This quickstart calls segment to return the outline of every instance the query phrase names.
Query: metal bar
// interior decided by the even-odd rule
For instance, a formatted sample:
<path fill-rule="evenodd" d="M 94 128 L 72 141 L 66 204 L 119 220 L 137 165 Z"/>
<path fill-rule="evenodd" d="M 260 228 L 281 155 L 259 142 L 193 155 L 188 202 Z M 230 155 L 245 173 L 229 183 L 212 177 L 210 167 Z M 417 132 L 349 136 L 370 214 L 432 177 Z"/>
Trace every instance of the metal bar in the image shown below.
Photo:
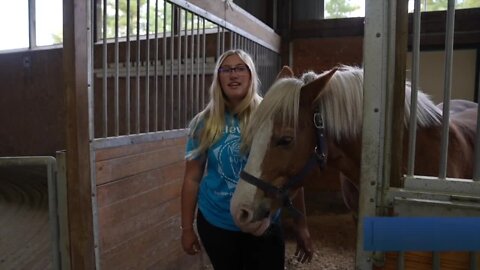
<path fill-rule="evenodd" d="M 196 77 L 195 98 L 195 108 L 194 115 L 199 112 L 200 102 L 199 98 L 200 84 L 200 61 L 204 58 L 200 57 L 200 45 L 201 40 L 200 29 L 200 18 L 201 17 L 197 16 L 197 25 L 196 30 L 197 28 L 197 32 L 196 39 L 197 37 L 196 50 L 196 60 L 197 66 L 196 73 Z"/>
<path fill-rule="evenodd" d="M 478 252 L 472 251 L 473 252 L 469 252 L 470 262 L 470 266 L 469 270 L 476 270 L 480 269 L 478 267 L 478 261 L 477 257 L 478 253 L 477 255 Z"/>
<path fill-rule="evenodd" d="M 115 0 L 115 28 L 114 30 L 115 34 L 114 39 L 115 47 L 114 51 L 115 57 L 114 63 L 115 67 L 114 84 L 114 131 L 115 136 L 119 136 L 119 38 L 118 40 L 119 34 L 118 30 L 119 26 L 119 0 Z"/>
<path fill-rule="evenodd" d="M 163 47 L 162 60 L 163 66 L 162 75 L 162 120 L 163 118 L 162 125 L 162 130 L 166 130 L 167 129 L 166 122 L 167 111 L 166 110 L 166 103 L 167 79 L 166 72 L 167 60 L 166 62 L 167 56 L 167 40 L 166 35 L 167 19 L 166 21 L 167 15 L 167 2 L 163 1 L 164 5 L 163 6 L 163 11 L 165 15 L 163 17 Z"/>
<path fill-rule="evenodd" d="M 217 30 L 216 39 L 217 43 L 216 48 L 216 61 L 220 56 L 221 52 L 220 51 L 220 27 L 221 26 L 217 25 Z"/>
<path fill-rule="evenodd" d="M 35 13 L 36 9 L 36 0 L 28 0 L 28 13 L 29 33 L 29 48 L 31 49 L 36 47 L 36 31 L 37 33 L 36 26 L 36 17 Z"/>
<path fill-rule="evenodd" d="M 176 7 L 172 4 L 171 5 L 171 25 L 170 46 L 170 100 L 171 98 L 170 107 L 170 111 L 169 115 L 170 115 L 169 129 L 173 129 L 174 127 L 174 111 L 173 109 L 175 100 L 174 99 L 174 60 L 175 62 L 174 53 L 174 45 L 175 25 L 175 17 L 177 17 L 176 11 Z"/>
<path fill-rule="evenodd" d="M 137 6 L 136 37 L 136 45 L 137 43 L 136 52 L 136 90 L 136 109 L 136 121 L 135 126 L 136 128 L 135 133 L 138 134 L 140 133 L 140 69 L 141 61 L 140 56 L 141 58 L 140 50 L 141 52 L 140 30 L 140 1 L 137 0 Z"/>
<path fill-rule="evenodd" d="M 194 58 L 194 51 L 195 53 L 194 46 L 194 36 L 195 38 L 194 31 L 194 23 L 195 17 L 193 13 L 191 13 L 191 21 L 190 50 L 190 86 L 189 90 L 190 96 L 190 105 L 188 109 L 189 110 L 189 114 L 187 118 L 187 121 L 193 117 L 194 109 L 194 78 L 195 80 L 194 71 L 194 63 L 195 65 Z"/>
<path fill-rule="evenodd" d="M 413 56 L 412 65 L 411 94 L 410 95 L 410 107 L 409 130 L 409 136 L 407 176 L 414 176 L 415 152 L 416 140 L 417 110 L 417 106 L 418 84 L 419 71 L 420 39 L 421 15 L 420 4 L 420 0 L 415 0 L 414 5 L 414 22 L 413 37 L 412 58 Z"/>
<path fill-rule="evenodd" d="M 155 0 L 155 26 L 154 30 L 155 34 L 154 36 L 155 40 L 154 69 L 154 126 L 153 130 L 158 132 L 158 108 L 159 86 L 158 79 L 159 81 L 158 70 L 158 66 L 160 62 L 159 59 L 159 52 L 158 25 L 158 0 Z M 165 13 L 164 16 L 165 18 Z"/>
<path fill-rule="evenodd" d="M 48 191 L 49 219 L 50 233 L 52 240 L 52 245 L 51 250 L 53 259 L 52 262 L 54 269 L 60 269 L 61 263 L 60 248 L 59 225 L 58 220 L 56 182 L 57 165 L 55 157 L 49 156 L 23 156 L 21 157 L 0 157 L 0 166 L 36 166 L 41 165 L 46 166 L 47 176 Z"/>
<path fill-rule="evenodd" d="M 102 91 L 103 97 L 103 104 L 102 108 L 103 124 L 102 122 L 103 132 L 102 137 L 106 138 L 108 135 L 108 99 L 107 90 L 108 84 L 107 79 L 108 81 L 107 73 L 108 69 L 107 48 L 107 25 L 106 20 L 107 22 L 107 1 L 103 0 L 103 10 L 102 35 L 103 39 L 102 41 L 103 55 L 102 59 L 103 73 L 103 87 Z"/>
<path fill-rule="evenodd" d="M 178 33 L 177 31 L 178 36 L 177 43 L 178 41 L 177 48 L 178 53 L 177 60 L 178 71 L 177 78 L 178 83 L 177 88 L 177 98 L 178 96 L 177 103 L 177 120 L 174 126 L 174 128 L 179 128 L 182 117 L 181 105 L 182 99 L 182 87 L 181 89 L 182 83 L 181 79 L 182 75 L 182 67 L 181 69 L 182 61 L 181 63 L 182 55 L 182 28 L 181 30 L 182 9 L 178 8 L 177 7 L 178 15 L 177 21 L 178 25 Z"/>
<path fill-rule="evenodd" d="M 131 65 L 131 56 L 130 27 L 131 22 L 130 18 L 131 16 L 130 4 L 130 0 L 126 0 L 126 16 L 127 14 L 126 23 L 126 58 L 125 62 L 126 72 L 125 85 L 126 83 L 125 94 L 125 129 L 125 134 L 129 135 L 131 131 L 130 121 L 130 108 L 131 104 L 130 103 L 131 99 L 130 95 L 131 87 L 130 73 Z"/>
<path fill-rule="evenodd" d="M 183 62 L 182 60 L 184 67 L 184 78 L 183 89 L 179 90 L 183 93 L 183 101 L 182 105 L 179 109 L 183 115 L 183 122 L 180 122 L 180 124 L 179 128 L 183 128 L 186 126 L 187 120 L 187 110 L 186 106 L 188 106 L 188 51 L 188 13 L 185 9 L 184 14 L 184 51 Z"/>
<path fill-rule="evenodd" d="M 149 17 L 150 11 L 150 0 L 147 0 L 146 5 L 147 5 L 146 12 L 146 38 L 145 42 L 146 46 L 145 66 L 146 73 L 145 74 L 145 95 L 144 99 L 145 103 L 145 112 L 144 110 L 145 116 L 145 133 L 151 132 L 150 131 L 150 112 L 149 114 L 150 108 L 150 53 L 150 15 Z"/>
<path fill-rule="evenodd" d="M 225 29 L 224 27 L 220 28 L 222 29 L 222 33 L 221 37 L 222 35 L 221 46 L 221 54 L 222 52 L 222 55 L 225 50 Z"/>
<path fill-rule="evenodd" d="M 404 270 L 405 268 L 405 252 L 401 251 L 399 253 L 398 251 L 397 264 L 397 270 Z"/>
<path fill-rule="evenodd" d="M 438 252 L 432 252 L 432 269 L 435 270 L 440 270 L 440 253 Z"/>
<path fill-rule="evenodd" d="M 447 19 L 447 30 L 445 44 L 446 49 L 445 62 L 445 67 L 444 74 L 445 78 L 444 85 L 443 112 L 442 139 L 441 147 L 440 166 L 439 178 L 445 179 L 447 174 L 448 150 L 449 129 L 450 109 L 451 85 L 452 78 L 451 73 L 452 73 L 453 51 L 454 26 L 455 12 L 455 0 L 448 0 Z"/>
<path fill-rule="evenodd" d="M 368 216 L 376 216 L 377 212 L 376 185 L 371 183 L 378 183 L 383 176 L 382 167 L 380 163 L 384 160 L 384 127 L 385 101 L 388 89 L 386 82 L 387 74 L 389 66 L 388 61 L 389 51 L 389 5 L 392 1 L 372 0 L 366 6 L 365 12 L 364 67 L 364 92 L 362 142 L 362 150 L 360 184 L 358 231 L 363 232 L 364 224 L 363 217 Z M 371 269 L 372 265 L 372 252 L 364 250 L 364 237 L 363 233 L 357 234 L 356 255 L 356 269 Z"/>

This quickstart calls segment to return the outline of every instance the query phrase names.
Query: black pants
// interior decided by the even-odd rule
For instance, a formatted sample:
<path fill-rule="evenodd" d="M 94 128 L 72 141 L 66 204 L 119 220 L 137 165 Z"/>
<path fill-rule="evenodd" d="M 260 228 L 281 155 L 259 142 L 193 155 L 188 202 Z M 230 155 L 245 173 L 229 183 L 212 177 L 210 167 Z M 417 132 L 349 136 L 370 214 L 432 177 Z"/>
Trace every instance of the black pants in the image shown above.
<path fill-rule="evenodd" d="M 272 224 L 265 234 L 259 237 L 249 234 L 241 232 L 225 230 L 214 226 L 205 219 L 199 210 L 198 212 L 197 223 L 197 227 L 200 238 L 204 248 L 215 270 L 284 270 L 285 250 L 285 246 L 282 228 L 277 224 Z"/>

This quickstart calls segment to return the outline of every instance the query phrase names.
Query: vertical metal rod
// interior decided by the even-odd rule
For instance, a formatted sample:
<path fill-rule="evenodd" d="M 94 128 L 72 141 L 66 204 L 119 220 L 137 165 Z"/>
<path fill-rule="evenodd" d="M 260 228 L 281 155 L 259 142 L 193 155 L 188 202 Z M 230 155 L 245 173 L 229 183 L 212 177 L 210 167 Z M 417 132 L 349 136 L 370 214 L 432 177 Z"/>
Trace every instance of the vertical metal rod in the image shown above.
<path fill-rule="evenodd" d="M 131 60 L 131 56 L 130 27 L 131 19 L 130 0 L 127 0 L 126 5 L 126 17 L 127 15 L 126 22 L 126 58 L 125 63 L 126 71 L 126 75 L 125 82 L 126 80 L 125 103 L 125 118 L 126 134 L 129 135 L 131 131 L 130 122 L 130 96 L 131 80 L 130 76 Z"/>
<path fill-rule="evenodd" d="M 158 105 L 159 99 L 158 101 L 159 93 L 159 81 L 158 83 L 159 77 L 158 71 L 159 59 L 159 49 L 158 28 L 158 0 L 155 0 L 155 13 L 154 11 L 155 17 L 154 22 L 155 26 L 154 31 L 155 45 L 154 66 L 154 126 L 153 130 L 158 131 Z"/>
<path fill-rule="evenodd" d="M 409 133 L 409 144 L 408 159 L 407 176 L 414 176 L 415 152 L 416 136 L 417 114 L 417 98 L 418 88 L 419 66 L 420 44 L 421 11 L 420 10 L 420 0 L 415 0 L 414 5 L 414 18 L 413 41 L 412 54 L 413 58 L 412 63 L 412 78 L 411 83 L 410 106 Z"/>
<path fill-rule="evenodd" d="M 182 9 L 178 8 L 178 15 L 179 15 L 177 20 L 178 28 L 178 37 L 177 42 L 178 40 L 177 48 L 178 54 L 176 64 L 177 62 L 177 72 L 178 70 L 177 77 L 178 84 L 177 91 L 177 117 L 178 115 L 177 121 L 175 124 L 174 128 L 179 129 L 182 118 L 181 101 L 182 103 L 182 79 L 181 81 L 182 75 L 182 38 L 182 20 L 181 22 L 182 16 Z"/>
<path fill-rule="evenodd" d="M 145 103 L 145 131 L 146 133 L 150 132 L 150 126 L 149 122 L 150 116 L 149 110 L 150 112 L 150 61 L 150 27 L 149 29 L 150 23 L 150 0 L 147 0 L 146 5 L 147 5 L 146 12 L 146 38 L 145 42 L 146 46 L 146 54 L 144 64 L 145 62 L 145 95 L 144 99 Z"/>
<path fill-rule="evenodd" d="M 478 270 L 478 260 L 477 258 L 478 252 L 472 251 L 473 252 L 469 252 L 470 262 L 470 266 L 469 270 Z"/>
<path fill-rule="evenodd" d="M 399 253 L 398 251 L 397 264 L 397 270 L 404 270 L 405 268 L 405 252 L 401 251 Z"/>
<path fill-rule="evenodd" d="M 166 130 L 167 126 L 166 125 L 166 118 L 167 114 L 166 107 L 166 102 L 167 80 L 166 68 L 167 64 L 167 40 L 166 35 L 167 19 L 166 21 L 167 15 L 167 2 L 164 0 L 163 11 L 164 14 L 163 19 L 163 41 L 162 66 L 163 70 L 162 71 L 163 75 L 162 78 L 162 117 L 163 120 L 162 125 L 162 130 Z"/>
<path fill-rule="evenodd" d="M 107 46 L 107 22 L 106 24 L 107 18 L 107 1 L 103 0 L 103 8 L 102 15 L 103 13 L 102 20 L 103 18 L 102 36 L 103 40 L 102 41 L 103 55 L 102 59 L 103 59 L 102 63 L 103 69 L 103 87 L 102 91 L 103 97 L 103 104 L 102 108 L 103 124 L 102 122 L 103 131 L 102 135 L 105 139 L 108 135 L 108 88 L 107 90 L 108 84 L 108 69 Z"/>
<path fill-rule="evenodd" d="M 453 54 L 454 32 L 455 6 L 455 0 L 448 0 L 447 18 L 445 48 L 446 46 L 444 78 L 445 76 L 444 87 L 443 110 L 442 142 L 441 146 L 440 167 L 439 178 L 445 179 L 447 174 L 448 150 L 449 131 L 450 107 L 451 87 L 452 75 L 451 77 L 452 70 Z"/>
<path fill-rule="evenodd" d="M 137 4 L 136 31 L 136 81 L 136 124 L 135 122 L 136 128 L 136 134 L 140 134 L 140 69 L 141 61 L 140 56 L 141 58 L 140 52 L 141 48 L 140 33 L 140 2 L 141 1 L 137 0 Z"/>
<path fill-rule="evenodd" d="M 221 53 L 220 48 L 221 47 L 220 42 L 221 42 L 220 39 L 221 39 L 220 36 L 220 32 L 221 30 L 219 25 L 217 25 L 217 30 L 216 39 L 217 43 L 216 48 L 216 61 L 219 58 Z"/>
<path fill-rule="evenodd" d="M 203 58 L 200 55 L 200 44 L 201 40 L 200 29 L 200 18 L 201 17 L 197 16 L 197 24 L 196 28 L 197 32 L 196 37 L 196 61 L 197 65 L 196 70 L 196 77 L 195 98 L 195 108 L 194 115 L 200 111 L 199 95 L 200 87 L 199 80 L 200 82 L 200 62 Z"/>
<path fill-rule="evenodd" d="M 181 90 L 183 94 L 183 102 L 181 107 L 179 107 L 184 118 L 179 127 L 180 128 L 185 128 L 187 121 L 187 116 L 188 96 L 188 91 L 189 93 L 188 86 L 188 16 L 189 14 L 186 9 L 184 12 L 184 32 L 184 55 L 183 59 L 184 71 L 184 78 L 183 89 Z"/>
<path fill-rule="evenodd" d="M 440 270 L 440 253 L 438 252 L 432 252 L 432 270 Z"/>
<path fill-rule="evenodd" d="M 226 28 L 222 27 L 222 33 L 221 48 L 221 54 L 222 52 L 222 55 L 225 50 L 225 29 Z"/>
<path fill-rule="evenodd" d="M 173 129 L 174 125 L 173 126 L 174 120 L 174 109 L 173 111 L 175 99 L 174 98 L 174 60 L 175 62 L 174 49 L 175 21 L 177 16 L 176 12 L 176 8 L 174 4 L 171 4 L 171 24 L 170 45 L 170 100 L 171 98 L 170 107 L 170 111 L 169 115 L 170 115 L 169 129 Z"/>
<path fill-rule="evenodd" d="M 194 31 L 194 25 L 195 17 L 193 13 L 191 13 L 191 17 L 190 42 L 190 86 L 189 90 L 190 94 L 190 105 L 188 109 L 189 110 L 189 114 L 187 118 L 187 121 L 193 117 L 194 109 L 194 58 L 194 51 L 195 53 L 194 46 L 194 36 L 195 38 Z"/>
<path fill-rule="evenodd" d="M 234 50 L 236 48 L 238 48 L 237 41 L 238 43 L 238 37 L 237 33 L 233 32 L 233 46 Z"/>
<path fill-rule="evenodd" d="M 114 66 L 115 64 L 114 87 L 114 126 L 115 136 L 119 136 L 119 80 L 119 28 L 119 0 L 115 0 L 115 31 L 114 29 L 115 35 L 114 39 L 115 47 L 114 52 L 115 56 L 115 60 Z"/>

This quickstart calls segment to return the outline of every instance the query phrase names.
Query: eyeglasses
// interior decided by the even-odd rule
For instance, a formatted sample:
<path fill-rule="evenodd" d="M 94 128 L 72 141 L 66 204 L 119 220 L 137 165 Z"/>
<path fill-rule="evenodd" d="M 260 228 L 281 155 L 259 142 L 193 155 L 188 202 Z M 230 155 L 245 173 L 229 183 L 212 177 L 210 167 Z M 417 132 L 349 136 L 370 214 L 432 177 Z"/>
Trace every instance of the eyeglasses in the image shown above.
<path fill-rule="evenodd" d="M 219 74 L 224 75 L 230 74 L 230 73 L 234 72 L 239 74 L 243 74 L 247 72 L 249 70 L 247 66 L 243 65 L 238 65 L 240 66 L 231 67 L 225 66 L 218 69 Z"/>

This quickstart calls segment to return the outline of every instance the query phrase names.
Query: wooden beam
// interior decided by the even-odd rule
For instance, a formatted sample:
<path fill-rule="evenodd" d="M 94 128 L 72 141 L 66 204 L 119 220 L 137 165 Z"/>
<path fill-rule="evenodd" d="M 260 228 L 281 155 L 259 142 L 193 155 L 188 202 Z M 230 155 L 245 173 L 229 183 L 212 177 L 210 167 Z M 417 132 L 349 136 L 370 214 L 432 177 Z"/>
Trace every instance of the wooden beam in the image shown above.
<path fill-rule="evenodd" d="M 89 27 L 90 1 L 80 0 L 63 0 L 63 9 L 64 27 L 63 34 L 64 42 L 63 49 L 64 79 L 66 95 L 66 111 L 67 115 L 66 132 L 66 145 L 68 218 L 70 241 L 71 269 L 95 269 L 95 252 L 93 228 L 92 195 L 90 163 L 88 99 L 89 48 L 90 44 Z"/>

